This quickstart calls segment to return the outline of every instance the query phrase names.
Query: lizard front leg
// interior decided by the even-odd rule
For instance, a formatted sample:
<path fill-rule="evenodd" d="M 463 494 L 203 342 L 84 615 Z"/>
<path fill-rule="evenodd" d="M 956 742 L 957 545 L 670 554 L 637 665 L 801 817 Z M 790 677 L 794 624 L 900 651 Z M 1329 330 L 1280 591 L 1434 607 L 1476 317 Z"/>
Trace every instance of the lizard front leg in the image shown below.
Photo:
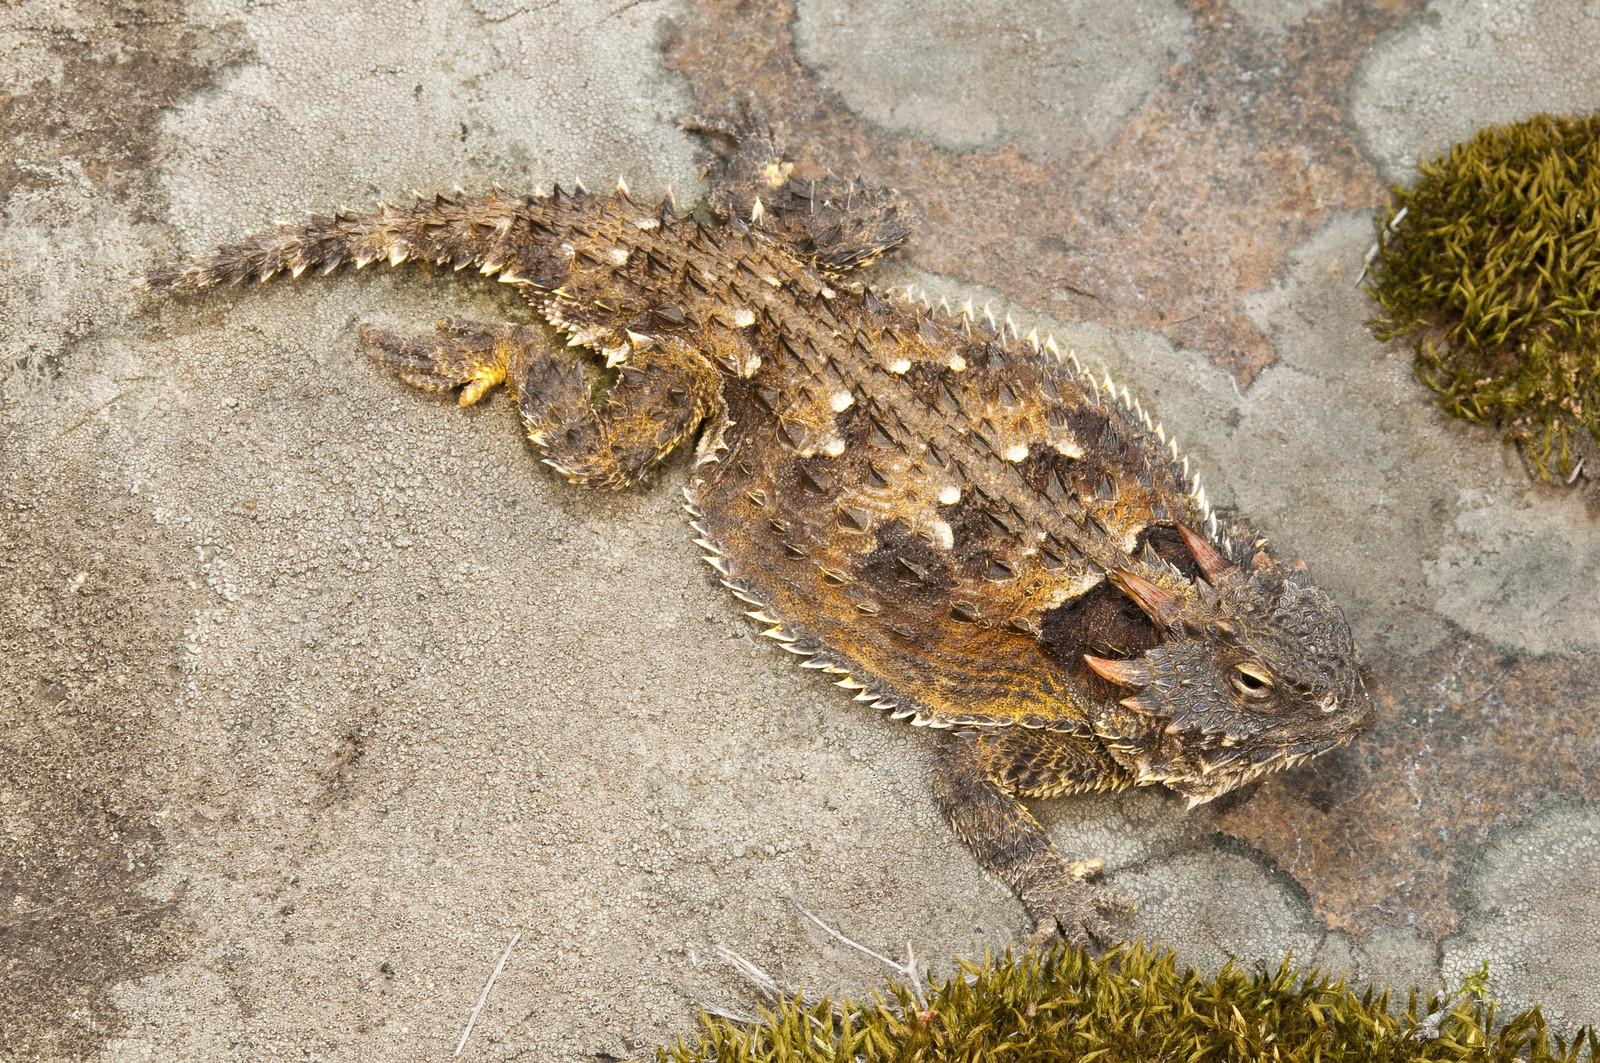
<path fill-rule="evenodd" d="M 1086 948 L 1117 943 L 1121 939 L 1102 913 L 1129 914 L 1134 903 L 1123 894 L 1094 887 L 1086 881 L 1104 865 L 1098 858 L 1070 864 L 1053 845 L 1041 825 L 1018 800 L 1019 796 L 1045 797 L 1127 787 L 1133 780 L 1089 739 L 1060 732 L 1016 727 L 955 735 L 941 749 L 932 781 L 944 817 L 972 850 L 980 864 L 1006 881 L 1020 896 L 1036 925 L 1036 941 L 1060 932 L 1070 943 Z"/>
<path fill-rule="evenodd" d="M 800 257 L 825 273 L 840 277 L 865 267 L 904 244 L 916 225 L 905 198 L 896 190 L 870 185 L 859 178 L 846 179 L 829 172 L 811 181 L 793 177 L 794 164 L 785 158 L 781 137 L 759 113 L 753 97 L 746 96 L 735 115 L 717 117 L 697 116 L 685 118 L 680 127 L 706 135 L 715 152 L 707 167 L 711 186 L 707 206 L 720 217 L 749 219 L 781 234 Z"/>
<path fill-rule="evenodd" d="M 721 373 L 695 349 L 677 338 L 639 339 L 620 366 L 604 400 L 596 406 L 580 364 L 550 343 L 540 328 L 439 319 L 434 339 L 416 339 L 362 325 L 359 331 L 371 357 L 399 369 L 403 380 L 427 391 L 462 387 L 459 402 L 464 406 L 478 401 L 490 388 L 503 383 L 518 406 L 530 440 L 544 451 L 546 461 L 574 483 L 619 488 L 633 484 L 692 433 L 707 417 L 722 410 Z"/>

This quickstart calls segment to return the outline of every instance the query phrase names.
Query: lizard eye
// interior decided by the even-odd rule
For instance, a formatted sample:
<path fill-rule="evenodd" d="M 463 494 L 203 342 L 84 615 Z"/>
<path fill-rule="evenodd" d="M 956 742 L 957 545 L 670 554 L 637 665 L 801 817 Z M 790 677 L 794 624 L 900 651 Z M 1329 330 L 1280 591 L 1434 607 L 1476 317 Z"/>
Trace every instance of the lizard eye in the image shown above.
<path fill-rule="evenodd" d="M 1236 665 L 1236 674 L 1233 681 L 1235 688 L 1247 697 L 1260 699 L 1270 695 L 1274 684 L 1272 675 L 1258 665 L 1247 663 Z"/>

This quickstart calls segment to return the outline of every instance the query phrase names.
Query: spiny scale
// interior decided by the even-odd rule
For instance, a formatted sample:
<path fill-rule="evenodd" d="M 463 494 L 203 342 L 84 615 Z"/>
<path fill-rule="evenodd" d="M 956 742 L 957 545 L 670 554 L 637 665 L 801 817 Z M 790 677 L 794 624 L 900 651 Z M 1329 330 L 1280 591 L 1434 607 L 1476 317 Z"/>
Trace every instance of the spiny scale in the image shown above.
<path fill-rule="evenodd" d="M 947 733 L 933 781 L 942 812 L 983 864 L 1013 884 L 1042 932 L 1058 929 L 1078 944 L 1115 939 L 1104 913 L 1126 910 L 1125 899 L 1084 883 L 1017 799 L 1162 783 L 1198 802 L 1349 740 L 1370 714 L 1343 617 L 1300 568 L 1283 571 L 1252 535 L 1219 520 L 1173 438 L 1108 374 L 1098 381 L 1051 337 L 966 302 L 958 311 L 918 290 L 880 294 L 851 275 L 906 239 L 911 217 L 899 193 L 831 175 L 799 181 L 766 125 L 750 114 L 686 123 L 726 150 L 710 164 L 712 226 L 633 202 L 623 182 L 610 197 L 553 188 L 549 196 L 438 196 L 364 215 L 315 216 L 149 277 L 150 287 L 189 288 L 384 261 L 477 269 L 517 289 L 562 340 L 535 326 L 444 320 L 423 340 L 360 327 L 369 353 L 424 390 L 459 389 L 463 405 L 503 382 L 545 462 L 576 483 L 625 488 L 685 441 L 696 440 L 686 506 L 707 562 L 770 638 L 869 706 Z M 572 355 L 592 356 L 613 378 L 598 405 Z"/>

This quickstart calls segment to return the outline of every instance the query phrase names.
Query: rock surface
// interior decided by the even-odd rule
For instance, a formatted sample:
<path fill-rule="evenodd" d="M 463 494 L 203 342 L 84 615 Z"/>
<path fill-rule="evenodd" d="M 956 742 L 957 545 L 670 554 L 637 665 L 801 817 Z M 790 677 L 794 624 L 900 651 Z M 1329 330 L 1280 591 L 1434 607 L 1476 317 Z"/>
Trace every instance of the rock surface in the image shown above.
<path fill-rule="evenodd" d="M 1064 848 L 1105 853 L 1113 883 L 1141 901 L 1134 929 L 1203 965 L 1295 955 L 1373 981 L 1447 985 L 1488 959 L 1495 998 L 1573 1023 L 1600 1021 L 1594 800 L 1600 796 L 1600 630 L 1593 611 L 1600 533 L 1583 495 L 1533 484 L 1494 433 L 1443 419 L 1410 376 L 1408 352 L 1364 332 L 1371 306 L 1354 285 L 1385 179 L 1479 123 L 1552 106 L 1589 109 L 1583 5 L 1553 2 L 1513 19 L 1464 4 L 1151 5 L 1166 43 L 1151 53 L 1107 30 L 1080 57 L 1017 39 L 1015 61 L 1126 65 L 1125 93 L 1080 100 L 1076 74 L 1038 82 L 973 55 L 988 32 L 1049 23 L 1044 6 L 1012 3 L 1006 24 L 947 33 L 886 2 L 876 21 L 820 1 L 751 13 L 717 0 L 607 4 L 158 2 L 26 2 L 0 16 L 0 751 L 0 1047 L 22 1059 L 447 1058 L 510 935 L 521 934 L 462 1058 L 624 1056 L 692 1029 L 697 1001 L 747 1009 L 749 996 L 711 951 L 721 942 L 790 981 L 868 991 L 880 973 L 806 924 L 789 895 L 870 946 L 942 960 L 1015 943 L 1025 916 L 938 820 L 927 782 L 932 740 L 853 704 L 767 647 L 699 561 L 678 505 L 679 464 L 626 495 L 582 492 L 539 470 L 502 400 L 468 410 L 410 391 L 358 356 L 357 322 L 414 330 L 442 314 L 495 319 L 521 311 L 491 282 L 372 270 L 170 301 L 133 292 L 140 273 L 284 217 L 440 189 L 628 180 L 636 195 L 696 198 L 701 146 L 674 123 L 751 87 L 786 118 L 802 156 L 900 185 L 924 212 L 916 245 L 879 278 L 1006 306 L 1131 385 L 1197 459 L 1214 500 L 1252 515 L 1341 598 L 1367 652 L 1384 722 L 1352 749 L 1194 814 L 1159 790 L 1038 806 Z M 1569 42 L 1498 81 L 1462 55 L 1550 36 Z"/>

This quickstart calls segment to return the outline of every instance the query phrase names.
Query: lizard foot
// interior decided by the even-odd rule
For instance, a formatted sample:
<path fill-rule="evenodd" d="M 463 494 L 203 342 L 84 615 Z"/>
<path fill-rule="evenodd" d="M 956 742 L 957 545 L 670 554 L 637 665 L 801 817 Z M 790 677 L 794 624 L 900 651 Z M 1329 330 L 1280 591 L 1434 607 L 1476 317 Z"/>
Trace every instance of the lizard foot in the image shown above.
<path fill-rule="evenodd" d="M 1106 949 L 1124 940 L 1107 919 L 1105 914 L 1127 916 L 1135 910 L 1134 901 L 1124 893 L 1092 886 L 1086 881 L 1103 867 L 1102 859 L 1079 861 L 1057 877 L 1021 891 L 1021 897 L 1036 927 L 1031 943 L 1037 946 L 1058 933 L 1070 944 L 1088 950 Z"/>
<path fill-rule="evenodd" d="M 441 318 L 435 322 L 437 340 L 428 340 L 399 335 L 362 324 L 357 331 L 371 358 L 397 368 L 403 381 L 424 390 L 441 391 L 462 387 L 458 402 L 462 407 L 474 404 L 491 388 L 505 381 L 512 354 L 520 340 L 518 326 Z"/>

